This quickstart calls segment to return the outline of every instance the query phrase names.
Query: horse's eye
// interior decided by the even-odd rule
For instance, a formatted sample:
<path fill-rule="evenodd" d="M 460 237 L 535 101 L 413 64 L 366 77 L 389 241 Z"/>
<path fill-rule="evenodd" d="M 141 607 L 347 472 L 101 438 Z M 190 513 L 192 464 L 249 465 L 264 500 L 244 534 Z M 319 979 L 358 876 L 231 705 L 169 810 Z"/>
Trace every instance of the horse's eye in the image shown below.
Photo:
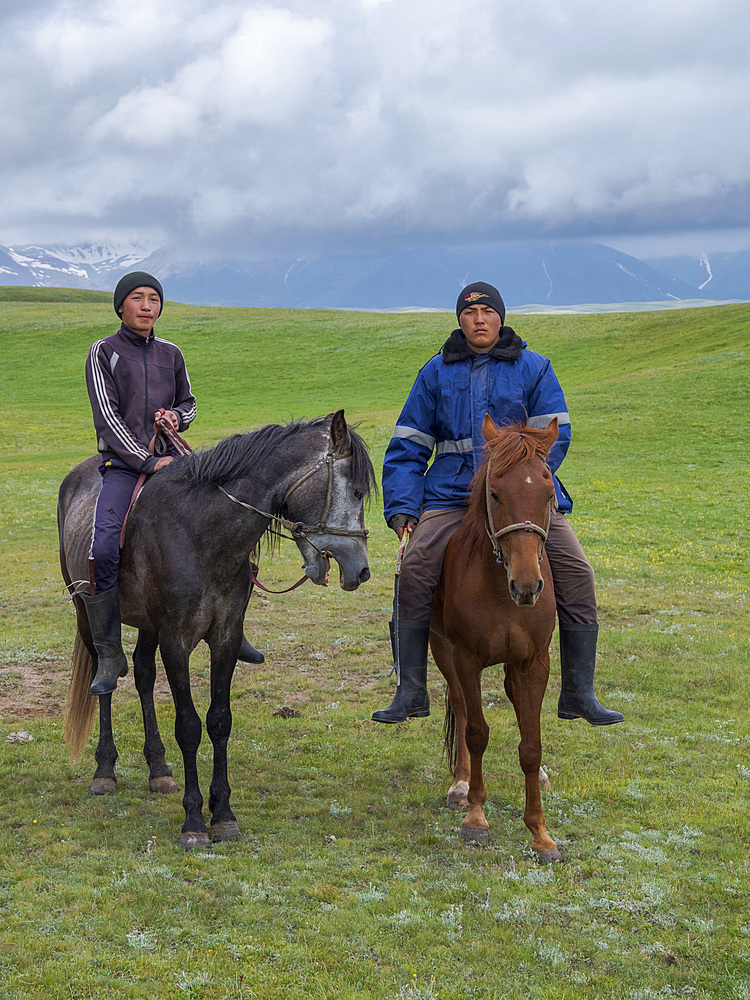
<path fill-rule="evenodd" d="M 363 499 L 364 494 L 363 491 L 355 489 L 354 494 L 356 499 L 359 500 Z"/>
<path fill-rule="evenodd" d="M 490 495 L 495 502 L 499 502 L 499 498 L 495 492 L 491 491 Z"/>

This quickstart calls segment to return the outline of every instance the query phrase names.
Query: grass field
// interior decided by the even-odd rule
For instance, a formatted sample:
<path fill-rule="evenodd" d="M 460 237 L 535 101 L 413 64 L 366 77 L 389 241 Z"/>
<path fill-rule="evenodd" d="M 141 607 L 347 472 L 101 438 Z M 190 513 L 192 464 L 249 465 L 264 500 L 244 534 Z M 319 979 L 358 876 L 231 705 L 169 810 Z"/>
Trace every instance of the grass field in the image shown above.
<path fill-rule="evenodd" d="M 187 855 L 178 847 L 181 801 L 148 793 L 138 699 L 130 674 L 113 701 L 119 758 L 117 794 L 95 799 L 88 791 L 94 767 L 93 738 L 82 760 L 71 764 L 61 738 L 67 664 L 75 628 L 56 564 L 55 493 L 68 468 L 92 452 L 93 429 L 82 375 L 89 343 L 117 328 L 108 295 L 0 288 L 3 388 L 0 404 L 1 497 L 0 730 L 0 995 L 4 998 L 212 998 L 436 998 L 750 998 L 750 756 L 747 473 L 750 306 L 618 315 L 526 316 L 509 320 L 533 348 L 552 357 L 573 414 L 573 443 L 561 475 L 576 502 L 572 521 L 597 573 L 601 628 L 598 694 L 627 721 L 604 730 L 556 719 L 557 654 L 542 717 L 544 757 L 553 788 L 542 796 L 548 827 L 565 851 L 565 864 L 540 868 L 528 851 L 516 725 L 496 667 L 484 676 L 484 701 L 492 735 L 485 762 L 492 841 L 483 848 L 464 844 L 457 835 L 460 817 L 443 805 L 449 781 L 442 755 L 442 683 L 431 666 L 432 717 L 393 728 L 372 724 L 369 714 L 389 701 L 387 628 L 396 544 L 375 500 L 368 515 L 372 579 L 355 594 L 309 586 L 284 596 L 252 596 L 246 632 L 268 657 L 261 667 L 239 666 L 233 691 L 230 781 L 243 840 Z M 344 407 L 369 444 L 376 468 L 414 374 L 451 330 L 451 316 L 192 308 L 169 303 L 158 332 L 183 348 L 200 411 L 189 438 L 204 447 L 231 432 Z M 298 578 L 299 554 L 288 542 L 261 566 L 264 582 L 277 587 Z M 171 700 L 162 679 L 158 711 L 170 763 L 181 782 Z M 208 700 L 208 653 L 201 645 L 192 658 L 196 703 L 204 715 Z M 205 735 L 198 761 L 207 788 L 212 754 Z M 284 704 L 302 713 L 291 719 L 272 714 Z M 18 731 L 31 734 L 32 742 L 6 742 Z"/>

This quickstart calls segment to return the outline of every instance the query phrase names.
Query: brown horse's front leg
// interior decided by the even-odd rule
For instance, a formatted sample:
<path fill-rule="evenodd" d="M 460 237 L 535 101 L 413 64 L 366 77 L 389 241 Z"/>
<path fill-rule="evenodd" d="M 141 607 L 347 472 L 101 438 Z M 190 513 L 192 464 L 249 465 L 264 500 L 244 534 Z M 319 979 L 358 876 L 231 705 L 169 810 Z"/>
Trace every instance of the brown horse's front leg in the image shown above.
<path fill-rule="evenodd" d="M 519 746 L 519 761 L 525 776 L 526 798 L 524 816 L 524 822 L 532 834 L 531 847 L 540 862 L 549 863 L 562 860 L 562 854 L 554 840 L 547 833 L 542 809 L 540 788 L 541 744 L 540 712 L 549 673 L 549 658 L 547 653 L 536 657 L 527 668 L 511 663 L 506 664 L 505 689 L 515 709 L 521 735 Z"/>
<path fill-rule="evenodd" d="M 484 841 L 488 839 L 489 825 L 484 814 L 484 805 L 487 795 L 483 779 L 483 756 L 489 740 L 489 728 L 484 717 L 481 700 L 481 664 L 477 657 L 458 644 L 454 649 L 454 661 L 457 674 L 460 680 L 466 711 L 465 740 L 470 759 L 470 779 L 467 797 L 469 810 L 461 826 L 461 834 L 464 839 Z"/>
<path fill-rule="evenodd" d="M 446 750 L 453 777 L 453 783 L 447 794 L 446 805 L 454 810 L 465 810 L 469 807 L 467 798 L 469 787 L 470 765 L 465 736 L 466 718 L 466 708 L 463 694 L 453 661 L 453 652 L 452 645 L 443 632 L 433 626 L 430 632 L 430 647 L 436 663 L 446 681 L 448 689 L 448 700 L 446 704 L 445 735 Z"/>

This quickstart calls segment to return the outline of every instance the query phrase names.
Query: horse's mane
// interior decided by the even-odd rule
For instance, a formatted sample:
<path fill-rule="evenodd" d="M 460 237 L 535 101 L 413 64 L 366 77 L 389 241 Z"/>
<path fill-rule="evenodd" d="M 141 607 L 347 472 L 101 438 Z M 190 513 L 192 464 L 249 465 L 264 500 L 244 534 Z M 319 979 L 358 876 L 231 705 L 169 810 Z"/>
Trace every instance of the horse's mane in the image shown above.
<path fill-rule="evenodd" d="M 249 433 L 233 435 L 224 439 L 212 448 L 188 454 L 180 458 L 161 473 L 162 481 L 172 477 L 176 488 L 186 492 L 204 485 L 222 486 L 252 466 L 260 467 L 279 458 L 278 452 L 292 439 L 297 438 L 309 429 L 324 428 L 328 418 L 320 417 L 308 421 L 294 420 L 286 424 L 271 424 Z M 351 457 L 348 471 L 352 488 L 368 500 L 377 490 L 374 470 L 365 442 L 352 426 L 348 425 L 351 447 Z M 277 522 L 271 521 L 264 535 L 271 550 L 277 547 L 282 532 Z M 277 515 L 285 512 L 281 509 L 269 511 Z M 250 556 L 257 555 L 261 542 Z"/>
<path fill-rule="evenodd" d="M 485 445 L 483 461 L 472 479 L 467 512 L 457 533 L 461 534 L 461 542 L 470 551 L 475 550 L 477 546 L 487 540 L 486 526 L 487 522 L 485 482 L 488 463 L 492 464 L 493 474 L 502 474 L 514 466 L 537 456 L 546 459 L 549 448 L 546 428 L 534 428 L 521 421 L 498 428 L 498 435 Z"/>
<path fill-rule="evenodd" d="M 223 485 L 238 475 L 249 466 L 261 466 L 270 460 L 285 443 L 309 429 L 324 426 L 327 418 L 322 417 L 307 421 L 292 421 L 286 424 L 269 424 L 251 433 L 233 435 L 221 441 L 214 448 L 188 454 L 180 462 L 181 474 L 190 485 L 210 484 Z M 352 452 L 349 473 L 353 488 L 369 498 L 376 488 L 374 471 L 365 443 L 358 433 L 349 425 Z"/>

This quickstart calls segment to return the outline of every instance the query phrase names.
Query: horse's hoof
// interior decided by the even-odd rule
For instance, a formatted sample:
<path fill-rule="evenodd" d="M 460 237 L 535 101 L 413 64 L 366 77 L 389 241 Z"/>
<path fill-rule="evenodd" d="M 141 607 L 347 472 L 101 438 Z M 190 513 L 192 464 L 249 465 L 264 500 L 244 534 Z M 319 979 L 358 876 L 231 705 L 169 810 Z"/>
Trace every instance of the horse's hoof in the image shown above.
<path fill-rule="evenodd" d="M 210 841 L 207 832 L 198 832 L 186 831 L 181 834 L 180 840 L 180 844 L 186 851 L 198 848 L 210 848 Z"/>
<path fill-rule="evenodd" d="M 212 823 L 210 831 L 212 840 L 216 842 L 234 840 L 242 836 L 238 825 L 236 821 L 222 821 L 220 822 Z"/>
<path fill-rule="evenodd" d="M 447 807 L 456 810 L 465 811 L 468 807 L 468 797 L 469 783 L 466 781 L 457 781 L 449 790 L 446 801 Z"/>
<path fill-rule="evenodd" d="M 91 793 L 94 795 L 103 795 L 110 794 L 116 791 L 116 779 L 107 777 L 95 777 L 92 782 L 91 789 Z"/>
<path fill-rule="evenodd" d="M 170 775 L 149 779 L 149 788 L 151 792 L 159 793 L 165 795 L 174 793 L 179 790 L 174 778 Z"/>
<path fill-rule="evenodd" d="M 557 848 L 536 852 L 536 859 L 539 864 L 548 864 L 559 863 L 564 861 L 563 853 Z"/>
<path fill-rule="evenodd" d="M 466 827 L 462 825 L 460 831 L 461 838 L 466 842 L 471 842 L 481 844 L 485 844 L 489 842 L 489 829 L 485 828 Z"/>

